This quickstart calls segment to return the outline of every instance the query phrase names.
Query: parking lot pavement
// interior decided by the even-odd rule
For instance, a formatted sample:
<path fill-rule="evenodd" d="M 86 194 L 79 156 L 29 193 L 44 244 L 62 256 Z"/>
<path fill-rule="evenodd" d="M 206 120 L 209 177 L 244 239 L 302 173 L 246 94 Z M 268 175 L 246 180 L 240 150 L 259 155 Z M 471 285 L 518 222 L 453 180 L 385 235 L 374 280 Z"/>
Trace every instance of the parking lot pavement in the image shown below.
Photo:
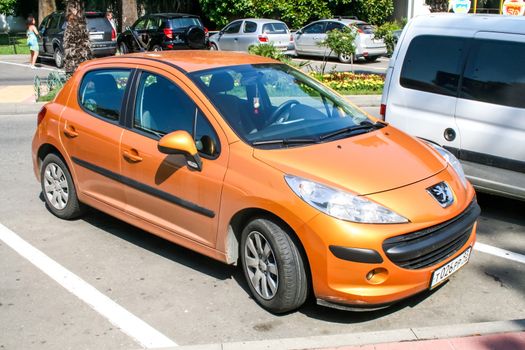
<path fill-rule="evenodd" d="M 349 72 L 373 74 L 385 74 L 389 61 L 389 57 L 381 57 L 375 62 L 367 62 L 363 60 L 356 61 L 352 64 L 339 63 L 336 59 L 329 59 L 326 65 L 325 72 L 337 71 L 340 72 Z M 306 63 L 306 65 L 302 67 L 303 71 L 319 71 L 322 64 L 322 58 L 318 57 L 302 57 L 298 58 L 293 58 L 293 61 L 297 63 Z"/>
<path fill-rule="evenodd" d="M 0 199 L 0 223 L 30 245 L 174 343 L 180 345 L 209 344 L 324 336 L 328 338 L 364 332 L 391 332 L 418 327 L 437 327 L 493 321 L 523 319 L 525 307 L 525 264 L 474 250 L 470 262 L 447 283 L 436 290 L 416 296 L 387 309 L 373 312 L 355 313 L 324 308 L 309 302 L 297 312 L 276 316 L 264 311 L 250 298 L 241 271 L 234 267 L 225 265 L 158 238 L 92 209 L 81 220 L 61 221 L 47 211 L 40 196 L 40 187 L 32 173 L 30 144 L 35 125 L 35 114 L 0 117 L 0 150 L 2 195 Z M 141 348 L 141 343 L 123 331 L 93 306 L 75 296 L 0 240 L 0 349 L 110 348 L 115 349 Z M 525 204 L 521 202 L 480 194 L 479 201 L 483 211 L 478 228 L 478 241 L 525 256 Z"/>

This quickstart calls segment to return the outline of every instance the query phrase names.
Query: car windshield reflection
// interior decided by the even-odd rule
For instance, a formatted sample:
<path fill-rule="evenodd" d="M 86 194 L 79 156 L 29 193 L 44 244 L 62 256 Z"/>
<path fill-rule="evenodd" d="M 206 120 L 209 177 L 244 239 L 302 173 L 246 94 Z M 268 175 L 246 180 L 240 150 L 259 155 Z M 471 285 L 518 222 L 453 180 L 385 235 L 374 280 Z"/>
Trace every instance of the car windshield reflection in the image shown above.
<path fill-rule="evenodd" d="M 270 148 L 298 146 L 316 142 L 324 142 L 335 138 L 323 138 L 320 136 L 334 134 L 340 138 L 354 135 L 350 133 L 337 133 L 338 130 L 343 130 L 357 126 L 369 121 L 367 116 L 342 98 L 308 76 L 284 64 L 258 64 L 227 67 L 191 73 L 192 78 L 217 108 L 223 117 L 242 139 L 253 146 Z"/>

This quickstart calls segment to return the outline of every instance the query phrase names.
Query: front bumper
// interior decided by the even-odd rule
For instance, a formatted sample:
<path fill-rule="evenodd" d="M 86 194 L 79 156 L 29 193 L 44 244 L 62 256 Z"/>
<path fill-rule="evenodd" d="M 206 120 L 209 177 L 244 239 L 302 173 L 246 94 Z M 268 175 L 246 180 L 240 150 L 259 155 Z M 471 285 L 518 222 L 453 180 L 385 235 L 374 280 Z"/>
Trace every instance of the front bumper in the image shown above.
<path fill-rule="evenodd" d="M 437 207 L 433 209 L 432 197 L 425 201 L 429 195 L 423 190 L 420 198 L 412 198 L 409 202 L 420 204 L 405 205 L 420 213 L 421 221 L 404 224 L 373 225 L 352 223 L 334 219 L 324 214 L 318 215 L 304 226 L 305 247 L 309 259 L 315 296 L 322 304 L 354 309 L 377 309 L 386 307 L 401 300 L 429 289 L 433 272 L 457 257 L 474 244 L 476 235 L 476 221 L 480 211 L 475 199 L 471 185 L 463 195 L 459 195 L 454 208 L 443 209 Z M 368 197 L 384 204 L 389 202 L 388 197 L 399 198 L 406 202 L 407 194 L 416 186 L 417 193 L 435 182 L 436 178 L 431 179 L 383 194 L 372 195 Z M 448 212 L 445 216 L 429 215 L 433 213 Z M 419 215 L 406 215 L 412 218 Z M 350 249 L 334 249 L 335 247 Z"/>

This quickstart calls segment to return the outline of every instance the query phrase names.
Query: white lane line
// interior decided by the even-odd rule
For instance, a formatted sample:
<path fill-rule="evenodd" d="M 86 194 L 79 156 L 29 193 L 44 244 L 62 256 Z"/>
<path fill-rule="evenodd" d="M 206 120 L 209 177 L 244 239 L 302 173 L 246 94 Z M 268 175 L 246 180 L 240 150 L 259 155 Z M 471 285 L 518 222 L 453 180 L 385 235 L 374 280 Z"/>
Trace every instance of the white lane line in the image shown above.
<path fill-rule="evenodd" d="M 525 264 L 525 255 L 520 254 L 510 251 L 492 246 L 478 242 L 476 242 L 474 248 L 475 250 L 496 256 L 511 260 Z"/>
<path fill-rule="evenodd" d="M 24 64 L 12 62 L 0 61 L 0 63 L 11 65 L 13 65 L 23 67 L 30 68 L 30 65 L 28 64 Z M 35 69 L 46 70 L 50 71 L 63 72 L 62 70 L 50 68 L 44 67 L 35 67 Z"/>
<path fill-rule="evenodd" d="M 122 331 L 139 343 L 142 347 L 150 348 L 177 347 L 176 343 L 122 307 L 80 278 L 59 264 L 25 241 L 11 230 L 0 224 L 0 240 L 4 242 L 19 254 L 28 260 L 34 265 L 70 292 L 86 303 L 92 308 L 103 316 Z"/>

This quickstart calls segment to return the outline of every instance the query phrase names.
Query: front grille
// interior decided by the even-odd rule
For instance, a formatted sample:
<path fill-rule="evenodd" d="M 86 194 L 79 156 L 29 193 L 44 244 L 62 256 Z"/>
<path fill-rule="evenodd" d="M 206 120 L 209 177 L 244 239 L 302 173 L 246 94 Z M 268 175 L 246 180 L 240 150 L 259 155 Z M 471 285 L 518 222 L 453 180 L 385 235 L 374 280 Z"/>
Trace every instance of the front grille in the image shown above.
<path fill-rule="evenodd" d="M 464 212 L 450 220 L 441 224 L 415 232 L 390 238 L 383 242 L 383 249 L 388 258 L 398 266 L 408 269 L 420 269 L 435 265 L 451 256 L 459 250 L 468 240 L 472 232 L 475 223 L 481 211 L 475 199 Z"/>

